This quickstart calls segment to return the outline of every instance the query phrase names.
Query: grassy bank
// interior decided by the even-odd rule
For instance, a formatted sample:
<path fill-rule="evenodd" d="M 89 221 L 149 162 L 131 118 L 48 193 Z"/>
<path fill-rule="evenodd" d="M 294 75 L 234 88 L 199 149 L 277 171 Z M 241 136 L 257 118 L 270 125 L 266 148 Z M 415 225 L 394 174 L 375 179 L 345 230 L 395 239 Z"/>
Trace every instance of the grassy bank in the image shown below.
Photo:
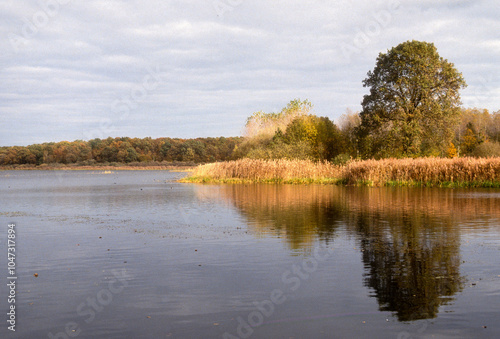
<path fill-rule="evenodd" d="M 196 168 L 190 177 L 185 178 L 182 182 L 215 183 L 308 183 L 383 186 L 387 185 L 394 186 L 456 187 L 500 187 L 500 158 L 456 158 L 452 159 L 438 158 L 419 158 L 415 159 L 392 159 L 353 161 L 343 166 L 339 166 L 326 162 L 315 162 L 303 160 L 258 160 L 246 159 L 202 165 Z"/>

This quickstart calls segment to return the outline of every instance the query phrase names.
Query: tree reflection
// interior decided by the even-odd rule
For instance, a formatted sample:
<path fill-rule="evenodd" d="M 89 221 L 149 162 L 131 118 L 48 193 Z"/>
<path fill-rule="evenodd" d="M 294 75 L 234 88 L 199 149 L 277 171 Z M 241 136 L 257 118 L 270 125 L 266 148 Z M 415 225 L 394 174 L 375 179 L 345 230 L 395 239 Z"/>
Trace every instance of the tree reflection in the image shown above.
<path fill-rule="evenodd" d="M 365 270 L 364 281 L 378 301 L 380 310 L 394 313 L 400 321 L 436 318 L 440 306 L 452 300 L 454 295 L 461 290 L 463 279 L 460 275 L 460 233 L 479 227 L 486 228 L 496 223 L 500 215 L 500 195 L 490 191 L 471 190 L 388 188 L 370 188 L 329 186 L 259 185 L 217 185 L 219 197 L 233 204 L 248 221 L 249 229 L 260 236 L 279 236 L 285 239 L 293 252 L 310 250 L 319 241 L 331 242 L 341 229 L 359 240 Z"/>
<path fill-rule="evenodd" d="M 365 265 L 365 285 L 373 290 L 373 296 L 377 298 L 380 310 L 394 312 L 399 321 L 406 321 L 435 318 L 440 306 L 452 300 L 454 295 L 462 289 L 462 279 L 460 275 L 460 229 L 457 225 L 457 221 L 477 216 L 463 209 L 463 199 L 458 199 L 453 190 L 411 189 L 400 188 L 398 189 L 353 189 L 348 196 L 349 211 L 346 215 L 348 226 L 357 236 L 361 245 L 362 259 Z"/>
<path fill-rule="evenodd" d="M 459 255 L 459 234 L 446 224 L 438 223 L 431 217 L 421 214 L 411 215 L 403 211 L 400 215 L 372 217 L 368 214 L 358 216 L 354 226 L 360 237 L 362 253 L 362 259 L 366 266 L 365 284 L 373 290 L 382 311 L 389 311 L 394 312 L 400 321 L 405 321 L 434 318 L 437 314 L 439 306 L 451 300 L 453 295 L 461 290 L 461 279 L 459 271 L 460 260 Z"/>
<path fill-rule="evenodd" d="M 249 222 L 250 229 L 257 234 L 266 235 L 275 235 L 284 238 L 293 251 L 310 250 L 318 238 L 328 242 L 334 237 L 335 231 L 343 218 L 343 212 L 341 208 L 332 198 L 339 191 L 339 187 L 331 186 L 253 185 L 233 185 L 221 187 L 221 196 L 232 202 Z"/>

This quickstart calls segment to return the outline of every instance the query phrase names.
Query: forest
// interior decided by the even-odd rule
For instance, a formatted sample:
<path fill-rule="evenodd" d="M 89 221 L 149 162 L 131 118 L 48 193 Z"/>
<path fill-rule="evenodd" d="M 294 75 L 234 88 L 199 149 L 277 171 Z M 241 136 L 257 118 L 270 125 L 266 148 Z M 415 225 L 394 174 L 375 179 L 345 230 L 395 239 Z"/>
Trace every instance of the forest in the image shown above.
<path fill-rule="evenodd" d="M 0 148 L 0 165 L 16 165 L 27 164 L 31 165 L 74 164 L 85 166 L 90 166 L 98 164 L 109 164 L 113 165 L 120 164 L 140 163 L 157 164 L 164 162 L 202 163 L 222 161 L 231 159 L 234 149 L 242 141 L 241 137 L 229 138 L 222 137 L 216 138 L 198 138 L 194 139 L 160 138 L 155 139 L 149 138 L 109 137 L 105 139 L 94 139 L 87 141 L 78 140 L 70 142 L 66 141 L 36 144 L 24 147 L 17 146 Z"/>

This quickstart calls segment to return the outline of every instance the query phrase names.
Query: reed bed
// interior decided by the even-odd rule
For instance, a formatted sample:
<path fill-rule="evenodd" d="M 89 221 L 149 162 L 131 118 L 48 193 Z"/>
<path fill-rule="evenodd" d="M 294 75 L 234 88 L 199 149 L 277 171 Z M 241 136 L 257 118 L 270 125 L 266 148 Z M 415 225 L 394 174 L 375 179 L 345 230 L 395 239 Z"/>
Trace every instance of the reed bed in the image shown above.
<path fill-rule="evenodd" d="M 284 159 L 274 160 L 241 159 L 241 160 L 214 163 L 200 166 L 195 169 L 188 181 L 203 182 L 211 181 L 232 182 L 244 181 L 257 182 L 284 182 L 305 180 L 308 181 L 319 181 L 327 179 L 333 179 L 339 177 L 341 172 L 341 167 L 327 162 L 314 162 L 306 160 L 288 160 Z"/>
<path fill-rule="evenodd" d="M 316 162 L 305 160 L 264 160 L 246 159 L 202 165 L 196 168 L 190 177 L 183 180 L 189 182 L 264 182 L 287 183 L 333 183 L 338 184 L 380 186 L 386 185 L 411 186 L 415 185 L 428 186 L 451 186 L 500 187 L 500 158 L 457 158 L 451 159 L 441 158 L 391 159 L 352 161 L 343 166 L 339 166 L 328 162 Z"/>
<path fill-rule="evenodd" d="M 446 185 L 457 186 L 484 186 L 499 185 L 500 175 L 500 158 L 456 158 L 452 159 L 442 158 L 417 158 L 415 159 L 391 159 L 356 161 L 347 164 L 343 171 L 343 179 L 349 184 L 353 184 L 363 182 L 378 186 L 388 184 L 397 184 L 401 185 L 410 184 L 416 184 L 446 186 Z"/>

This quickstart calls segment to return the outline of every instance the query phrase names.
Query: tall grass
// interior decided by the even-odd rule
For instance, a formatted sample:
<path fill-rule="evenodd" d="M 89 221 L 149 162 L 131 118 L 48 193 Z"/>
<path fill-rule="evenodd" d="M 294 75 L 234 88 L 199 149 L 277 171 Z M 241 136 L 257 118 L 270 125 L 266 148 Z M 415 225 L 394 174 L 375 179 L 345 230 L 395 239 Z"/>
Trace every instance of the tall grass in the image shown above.
<path fill-rule="evenodd" d="M 224 181 L 228 182 L 233 181 L 272 182 L 283 182 L 299 180 L 313 181 L 317 181 L 325 179 L 337 179 L 340 175 L 341 167 L 327 162 L 314 162 L 307 160 L 287 160 L 283 159 L 273 160 L 247 159 L 240 160 L 214 163 L 200 166 L 196 168 L 188 180 L 193 181 Z"/>
<path fill-rule="evenodd" d="M 456 158 L 452 159 L 438 158 L 423 158 L 409 159 L 392 159 L 352 161 L 343 166 L 339 166 L 328 162 L 314 162 L 306 160 L 265 160 L 243 159 L 234 161 L 215 163 L 200 166 L 195 169 L 191 177 L 184 180 L 192 182 L 208 182 L 212 181 L 225 182 L 306 182 L 329 183 L 342 183 L 350 185 L 358 185 L 362 184 L 378 186 L 387 185 L 459 186 L 477 186 L 500 187 L 500 158 Z"/>
<path fill-rule="evenodd" d="M 444 185 L 451 183 L 476 186 L 500 181 L 500 158 L 456 158 L 452 159 L 440 158 L 419 158 L 415 159 L 394 159 L 370 160 L 348 163 L 343 171 L 343 176 L 347 183 L 353 184 L 359 182 L 371 182 L 375 185 L 381 185 L 389 183 L 397 183 L 401 184 L 410 183 L 418 183 L 434 185 Z"/>

